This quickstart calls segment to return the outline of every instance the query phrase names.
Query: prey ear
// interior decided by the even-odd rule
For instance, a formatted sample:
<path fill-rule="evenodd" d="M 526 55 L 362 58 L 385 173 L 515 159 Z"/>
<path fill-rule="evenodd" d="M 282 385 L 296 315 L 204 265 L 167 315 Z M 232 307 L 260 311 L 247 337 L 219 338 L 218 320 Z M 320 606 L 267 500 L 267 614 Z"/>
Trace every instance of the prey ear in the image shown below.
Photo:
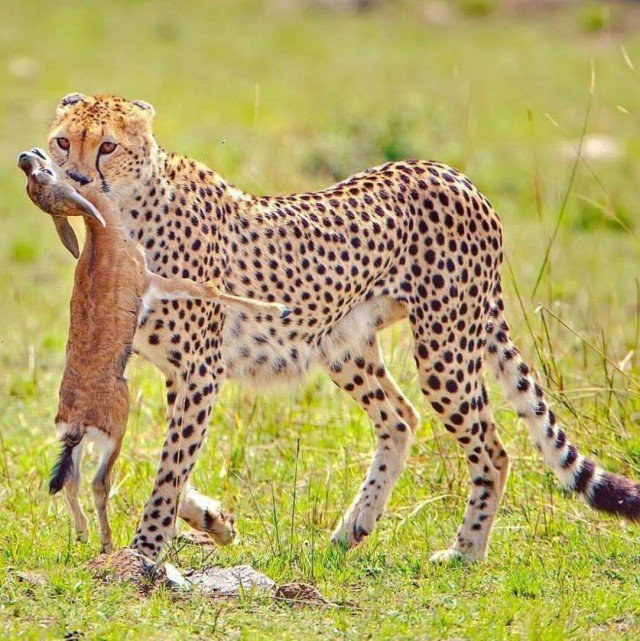
<path fill-rule="evenodd" d="M 104 227 L 106 227 L 106 222 L 101 214 L 95 206 L 76 191 L 74 189 L 68 196 L 69 200 L 76 206 L 81 213 L 96 220 Z"/>
<path fill-rule="evenodd" d="M 153 120 L 156 114 L 155 109 L 151 104 L 145 101 L 138 99 L 136 99 L 131 102 L 140 110 L 142 115 L 149 121 Z"/>
<path fill-rule="evenodd" d="M 73 229 L 66 218 L 54 216 L 53 219 L 59 238 L 66 249 L 77 259 L 79 256 L 79 246 L 77 238 Z"/>

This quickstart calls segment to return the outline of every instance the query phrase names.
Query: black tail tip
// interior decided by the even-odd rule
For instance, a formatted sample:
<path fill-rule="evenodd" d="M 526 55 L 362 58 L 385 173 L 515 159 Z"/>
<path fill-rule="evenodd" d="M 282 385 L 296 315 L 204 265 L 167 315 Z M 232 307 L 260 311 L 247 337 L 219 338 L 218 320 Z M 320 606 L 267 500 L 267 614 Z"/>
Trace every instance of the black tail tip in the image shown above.
<path fill-rule="evenodd" d="M 61 479 L 59 475 L 56 476 L 51 478 L 50 477 L 48 490 L 50 495 L 54 495 L 61 491 L 64 486 L 64 481 L 67 479 Z"/>
<path fill-rule="evenodd" d="M 52 470 L 49 482 L 49 494 L 53 495 L 59 492 L 64 486 L 68 476 L 73 468 L 73 460 L 72 456 L 74 447 L 73 445 L 63 445 L 57 461 L 56 462 Z"/>
<path fill-rule="evenodd" d="M 640 521 L 640 484 L 628 479 L 605 471 L 592 486 L 588 497 L 588 502 L 593 508 L 616 515 L 631 521 Z"/>

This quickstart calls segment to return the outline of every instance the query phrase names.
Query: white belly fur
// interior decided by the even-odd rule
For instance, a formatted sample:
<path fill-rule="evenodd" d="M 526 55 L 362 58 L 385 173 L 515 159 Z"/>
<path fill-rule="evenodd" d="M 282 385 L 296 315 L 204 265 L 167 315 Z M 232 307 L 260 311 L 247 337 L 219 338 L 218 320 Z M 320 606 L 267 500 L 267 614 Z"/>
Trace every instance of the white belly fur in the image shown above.
<path fill-rule="evenodd" d="M 281 325 L 276 321 L 268 324 L 256 321 L 247 315 L 235 313 L 227 314 L 223 335 L 222 353 L 229 378 L 248 381 L 255 386 L 266 387 L 300 381 L 313 366 L 327 365 L 336 360 L 343 359 L 348 351 L 353 353 L 379 329 L 404 316 L 404 309 L 400 304 L 388 298 L 377 298 L 370 301 L 358 304 L 328 332 L 316 335 L 310 343 L 302 337 L 292 340 L 287 337 L 295 328 L 291 325 Z"/>

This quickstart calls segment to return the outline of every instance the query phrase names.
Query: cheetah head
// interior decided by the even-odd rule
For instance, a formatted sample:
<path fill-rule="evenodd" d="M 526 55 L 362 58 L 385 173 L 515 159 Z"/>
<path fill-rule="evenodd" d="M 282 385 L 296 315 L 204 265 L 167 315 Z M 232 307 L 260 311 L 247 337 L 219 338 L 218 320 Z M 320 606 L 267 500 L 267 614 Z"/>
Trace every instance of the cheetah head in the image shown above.
<path fill-rule="evenodd" d="M 152 122 L 156 111 L 150 104 L 140 100 L 131 101 L 112 95 L 86 95 L 75 93 L 64 97 L 58 106 L 55 117 L 49 132 L 49 149 L 54 160 L 74 183 L 78 191 L 86 193 L 95 190 L 110 194 L 116 198 L 127 198 L 136 184 L 149 179 L 150 166 L 148 159 L 158 149 L 152 131 Z"/>

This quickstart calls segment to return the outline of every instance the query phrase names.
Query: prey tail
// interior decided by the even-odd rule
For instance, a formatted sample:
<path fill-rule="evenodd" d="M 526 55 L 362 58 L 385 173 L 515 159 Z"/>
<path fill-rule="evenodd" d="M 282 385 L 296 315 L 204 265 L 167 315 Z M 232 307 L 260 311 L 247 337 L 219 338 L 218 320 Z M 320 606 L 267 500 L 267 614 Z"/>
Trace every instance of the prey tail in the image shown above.
<path fill-rule="evenodd" d="M 62 446 L 60 453 L 56 462 L 53 466 L 49 482 L 49 494 L 53 495 L 59 492 L 64 486 L 69 476 L 73 471 L 73 454 L 75 447 L 79 445 L 85 433 L 84 428 L 80 425 L 76 424 L 71 426 L 61 437 L 60 441 Z"/>
<path fill-rule="evenodd" d="M 640 484 L 629 479 L 603 470 L 592 460 L 581 455 L 575 446 L 571 444 L 545 399 L 542 391 L 511 340 L 508 327 L 503 315 L 503 303 L 499 298 L 491 309 L 487 330 L 486 361 L 503 387 L 505 393 L 529 428 L 532 440 L 541 452 L 545 462 L 553 471 L 564 488 L 580 494 L 592 508 L 620 516 L 632 521 L 640 521 Z"/>

